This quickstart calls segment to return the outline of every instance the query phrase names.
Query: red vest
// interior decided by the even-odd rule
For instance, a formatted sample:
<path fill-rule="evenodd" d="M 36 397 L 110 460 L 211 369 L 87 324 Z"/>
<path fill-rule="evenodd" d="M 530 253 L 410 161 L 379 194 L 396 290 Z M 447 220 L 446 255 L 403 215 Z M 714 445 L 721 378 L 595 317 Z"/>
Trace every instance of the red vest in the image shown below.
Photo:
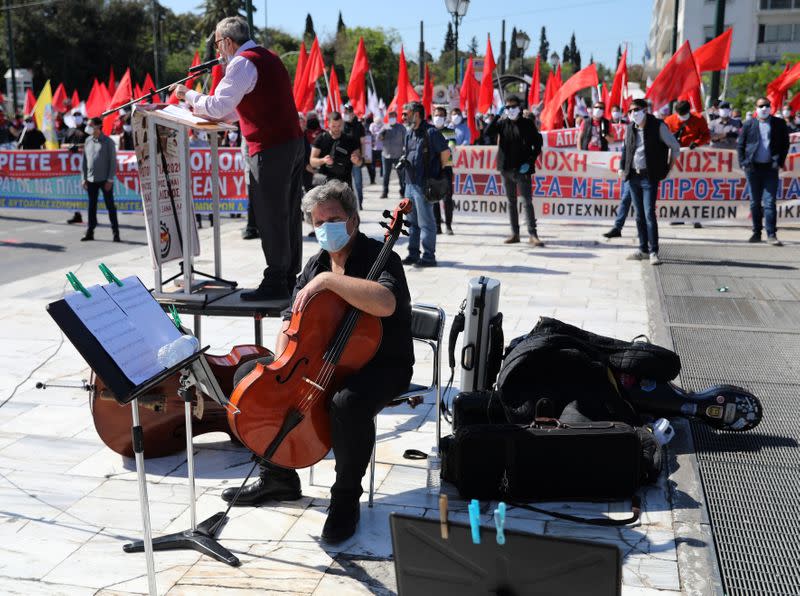
<path fill-rule="evenodd" d="M 245 95 L 236 109 L 242 133 L 248 143 L 249 155 L 254 155 L 264 150 L 287 142 L 302 136 L 288 72 L 276 54 L 262 47 L 258 46 L 243 51 L 240 55 L 255 65 L 258 74 L 257 81 L 252 91 Z"/>

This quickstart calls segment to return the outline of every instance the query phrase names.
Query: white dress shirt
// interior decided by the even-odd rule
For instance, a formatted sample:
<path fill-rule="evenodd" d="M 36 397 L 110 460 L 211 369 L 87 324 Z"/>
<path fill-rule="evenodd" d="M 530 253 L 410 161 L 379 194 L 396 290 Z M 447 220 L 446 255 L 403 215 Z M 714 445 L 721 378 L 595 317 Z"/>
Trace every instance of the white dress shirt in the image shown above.
<path fill-rule="evenodd" d="M 191 90 L 187 91 L 185 99 L 197 115 L 223 121 L 230 122 L 238 120 L 235 109 L 245 95 L 253 90 L 258 78 L 258 71 L 253 63 L 240 55 L 245 50 L 256 47 L 256 43 L 250 40 L 242 44 L 226 66 L 224 76 L 217 86 L 213 95 L 207 95 Z"/>

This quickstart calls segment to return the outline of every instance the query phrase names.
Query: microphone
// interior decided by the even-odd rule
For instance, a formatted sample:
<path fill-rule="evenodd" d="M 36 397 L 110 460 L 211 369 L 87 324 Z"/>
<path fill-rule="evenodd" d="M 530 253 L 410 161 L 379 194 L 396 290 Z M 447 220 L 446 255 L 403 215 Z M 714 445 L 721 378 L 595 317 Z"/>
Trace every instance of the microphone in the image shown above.
<path fill-rule="evenodd" d="M 205 71 L 216 65 L 220 63 L 220 58 L 215 58 L 215 59 L 205 62 L 193 67 L 188 68 L 188 73 L 192 74 L 198 72 Z"/>

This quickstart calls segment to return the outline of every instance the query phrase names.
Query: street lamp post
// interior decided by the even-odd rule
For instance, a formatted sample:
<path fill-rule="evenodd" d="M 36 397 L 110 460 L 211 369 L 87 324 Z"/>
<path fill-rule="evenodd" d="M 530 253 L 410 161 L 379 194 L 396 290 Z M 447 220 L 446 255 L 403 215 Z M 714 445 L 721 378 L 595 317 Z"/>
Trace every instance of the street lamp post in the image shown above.
<path fill-rule="evenodd" d="M 515 40 L 514 40 L 517 47 L 520 61 L 520 75 L 523 75 L 524 55 L 525 52 L 529 46 L 530 42 L 530 38 L 526 32 L 519 30 L 516 35 Z"/>
<path fill-rule="evenodd" d="M 460 21 L 466 15 L 470 1 L 471 0 L 445 0 L 447 10 L 453 18 L 454 26 L 454 32 L 455 40 L 453 54 L 454 52 L 454 85 L 459 85 L 458 68 L 458 29 Z"/>

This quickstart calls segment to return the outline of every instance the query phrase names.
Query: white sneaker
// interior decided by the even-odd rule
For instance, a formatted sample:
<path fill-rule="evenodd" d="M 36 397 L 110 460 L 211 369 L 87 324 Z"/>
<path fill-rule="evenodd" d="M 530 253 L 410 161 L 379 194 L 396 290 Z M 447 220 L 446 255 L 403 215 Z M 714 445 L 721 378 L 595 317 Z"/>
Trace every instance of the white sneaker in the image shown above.
<path fill-rule="evenodd" d="M 656 265 L 660 265 L 661 264 L 661 260 L 659 258 L 657 253 L 650 253 L 649 258 L 650 264 L 654 266 Z"/>
<path fill-rule="evenodd" d="M 626 260 L 639 261 L 648 259 L 647 258 L 647 254 L 640 251 L 636 251 L 636 252 L 626 257 Z"/>

